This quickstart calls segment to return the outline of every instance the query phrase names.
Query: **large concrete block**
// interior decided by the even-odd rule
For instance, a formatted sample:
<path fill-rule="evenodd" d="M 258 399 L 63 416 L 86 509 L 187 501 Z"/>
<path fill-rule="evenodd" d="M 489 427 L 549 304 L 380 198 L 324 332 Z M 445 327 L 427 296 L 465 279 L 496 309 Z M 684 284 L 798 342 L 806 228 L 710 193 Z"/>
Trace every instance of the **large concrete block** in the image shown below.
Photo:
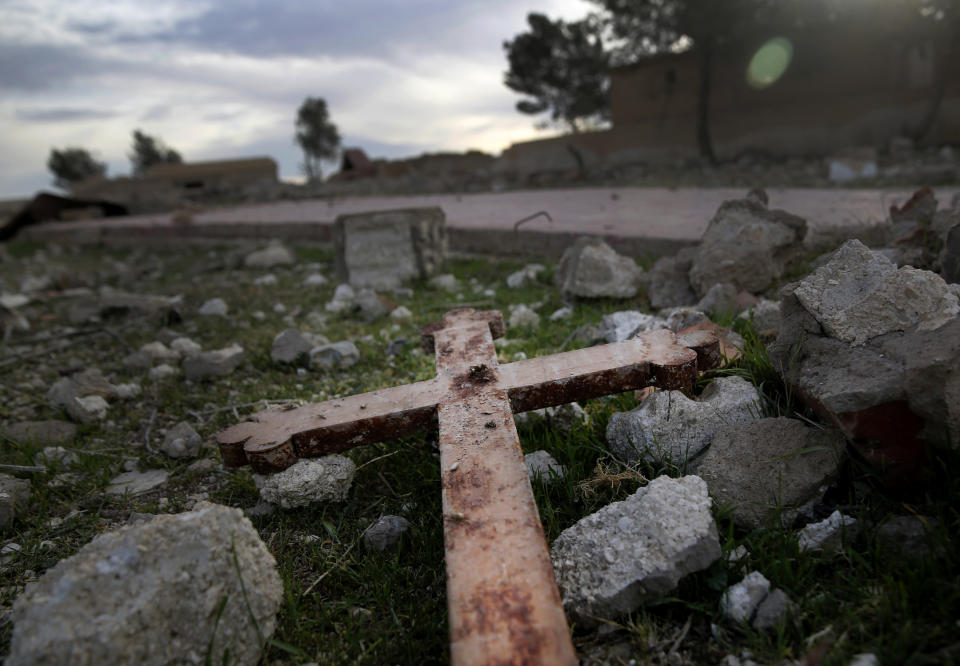
<path fill-rule="evenodd" d="M 339 279 L 356 287 L 379 289 L 393 288 L 410 279 L 423 279 L 435 274 L 445 261 L 447 248 L 447 235 L 443 210 L 438 207 L 390 210 L 344 215 L 337 218 L 334 229 L 334 238 L 336 253 L 336 268 Z"/>

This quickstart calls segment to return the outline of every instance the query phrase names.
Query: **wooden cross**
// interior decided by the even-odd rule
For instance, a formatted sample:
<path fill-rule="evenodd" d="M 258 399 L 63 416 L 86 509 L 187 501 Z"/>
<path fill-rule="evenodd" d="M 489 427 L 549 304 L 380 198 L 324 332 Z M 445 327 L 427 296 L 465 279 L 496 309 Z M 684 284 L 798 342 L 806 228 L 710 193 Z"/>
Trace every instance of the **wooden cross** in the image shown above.
<path fill-rule="evenodd" d="M 313 457 L 428 430 L 438 422 L 448 606 L 452 663 L 458 666 L 478 664 L 577 664 L 512 413 L 656 385 L 668 389 L 691 387 L 699 369 L 715 366 L 719 359 L 718 341 L 704 330 L 678 336 L 667 330 L 652 331 L 632 340 L 499 365 L 492 340 L 506 331 L 499 311 L 454 310 L 420 332 L 426 349 L 435 352 L 437 376 L 430 380 L 290 409 L 272 408 L 218 433 L 217 439 L 225 464 L 235 467 L 249 463 L 256 472 L 269 473 L 284 469 L 303 457 Z"/>

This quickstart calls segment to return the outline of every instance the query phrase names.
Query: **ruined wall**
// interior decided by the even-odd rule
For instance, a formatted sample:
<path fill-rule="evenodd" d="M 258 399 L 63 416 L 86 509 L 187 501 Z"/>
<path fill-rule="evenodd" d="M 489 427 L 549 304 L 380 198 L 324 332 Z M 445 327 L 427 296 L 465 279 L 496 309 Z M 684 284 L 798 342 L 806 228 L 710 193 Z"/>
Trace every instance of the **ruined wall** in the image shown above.
<path fill-rule="evenodd" d="M 774 156 L 824 156 L 846 146 L 866 145 L 884 149 L 892 137 L 906 134 L 920 125 L 934 96 L 937 82 L 937 65 L 942 54 L 926 39 L 884 35 L 869 25 L 823 30 L 793 38 L 793 59 L 782 77 L 767 88 L 757 89 L 748 84 L 747 71 L 751 57 L 766 39 L 719 53 L 712 84 L 710 124 L 715 150 L 721 159 L 730 159 L 750 150 Z M 699 68 L 695 52 L 656 57 L 612 72 L 611 93 L 612 130 L 514 144 L 505 151 L 497 170 L 527 172 L 578 168 L 570 147 L 578 149 L 588 167 L 643 162 L 664 162 L 697 156 L 696 123 Z M 960 58 L 956 58 L 948 75 L 946 90 L 938 118 L 925 140 L 930 144 L 960 143 Z"/>
<path fill-rule="evenodd" d="M 233 197 L 243 198 L 248 197 L 257 198 L 278 182 L 276 162 L 269 158 L 251 158 L 253 159 L 177 164 L 162 164 L 151 167 L 142 176 L 134 177 L 103 178 L 97 177 L 80 182 L 72 188 L 72 194 L 77 197 L 102 199 L 127 204 L 134 212 L 146 212 L 169 209 L 187 201 L 207 201 Z"/>

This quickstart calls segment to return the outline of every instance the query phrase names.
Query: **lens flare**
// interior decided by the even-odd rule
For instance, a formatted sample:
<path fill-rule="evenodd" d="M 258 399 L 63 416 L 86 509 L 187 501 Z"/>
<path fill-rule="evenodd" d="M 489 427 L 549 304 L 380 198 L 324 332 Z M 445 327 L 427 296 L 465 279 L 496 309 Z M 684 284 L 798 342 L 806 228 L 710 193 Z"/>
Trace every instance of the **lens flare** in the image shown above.
<path fill-rule="evenodd" d="M 763 89 L 772 85 L 783 76 L 792 61 L 793 53 L 793 46 L 789 39 L 782 37 L 777 37 L 768 41 L 759 48 L 753 56 L 749 64 L 746 76 L 748 84 L 755 89 Z"/>

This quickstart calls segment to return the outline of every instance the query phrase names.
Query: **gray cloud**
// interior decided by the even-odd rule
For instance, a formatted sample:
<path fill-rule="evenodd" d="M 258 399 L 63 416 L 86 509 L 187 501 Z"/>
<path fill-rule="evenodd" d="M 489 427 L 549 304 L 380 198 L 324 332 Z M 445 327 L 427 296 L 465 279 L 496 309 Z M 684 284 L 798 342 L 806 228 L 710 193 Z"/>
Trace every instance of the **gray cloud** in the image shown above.
<path fill-rule="evenodd" d="M 345 56 L 362 55 L 373 57 L 394 56 L 399 52 L 454 51 L 462 53 L 497 50 L 502 40 L 511 37 L 490 17 L 515 6 L 512 0 L 465 0 L 454 2 L 447 0 L 360 0 L 356 2 L 277 0 L 248 0 L 218 3 L 199 15 L 181 20 L 171 28 L 162 31 L 130 33 L 106 24 L 78 24 L 74 29 L 85 34 L 110 32 L 117 43 L 156 41 L 189 44 L 198 48 L 239 53 L 252 56 L 311 55 Z M 520 23 L 517 33 L 525 27 Z"/>
<path fill-rule="evenodd" d="M 103 69 L 104 64 L 82 49 L 48 44 L 34 44 L 0 43 L 0 61 L 3 65 L 0 69 L 0 89 L 27 91 L 44 90 L 67 84 L 81 76 L 92 75 Z"/>
<path fill-rule="evenodd" d="M 119 114 L 114 111 L 85 108 L 63 107 L 53 107 L 51 108 L 19 108 L 15 110 L 15 116 L 20 120 L 27 122 L 58 122 L 99 119 L 115 117 Z"/>

